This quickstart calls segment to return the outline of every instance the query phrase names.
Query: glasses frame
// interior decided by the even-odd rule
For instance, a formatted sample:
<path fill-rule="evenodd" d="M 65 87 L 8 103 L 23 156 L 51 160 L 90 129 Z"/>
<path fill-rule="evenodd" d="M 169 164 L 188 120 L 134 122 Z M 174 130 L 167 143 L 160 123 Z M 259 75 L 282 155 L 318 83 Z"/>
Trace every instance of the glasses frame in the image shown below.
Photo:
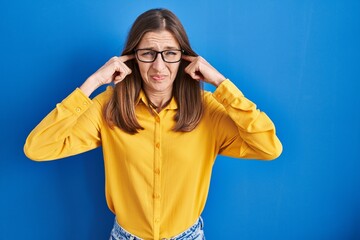
<path fill-rule="evenodd" d="M 180 62 L 182 58 L 181 58 L 184 53 L 184 50 L 182 49 L 170 49 L 161 51 L 157 51 L 152 49 L 143 48 L 141 49 L 135 49 L 134 52 L 137 59 L 138 60 L 141 62 L 147 63 L 151 63 L 155 62 L 158 56 L 158 54 L 160 54 L 163 61 L 167 63 L 175 63 Z M 140 50 L 147 50 L 155 52 L 156 54 L 153 60 L 151 61 L 145 61 L 140 59 L 138 55 L 138 51 L 142 51 Z M 180 55 L 181 55 L 179 60 L 175 61 L 169 61 L 165 60 L 165 58 L 163 54 L 164 52 L 168 52 L 166 51 L 180 51 Z"/>

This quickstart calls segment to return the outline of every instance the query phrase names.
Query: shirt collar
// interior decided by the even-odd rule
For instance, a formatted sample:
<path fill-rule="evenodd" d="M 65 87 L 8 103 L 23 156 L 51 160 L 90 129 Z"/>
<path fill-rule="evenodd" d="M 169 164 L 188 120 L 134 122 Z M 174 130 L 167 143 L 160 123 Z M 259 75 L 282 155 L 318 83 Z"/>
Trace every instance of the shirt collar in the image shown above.
<path fill-rule="evenodd" d="M 142 88 L 141 91 L 140 91 L 138 99 L 135 101 L 135 105 L 137 105 L 141 103 L 147 106 L 149 105 L 148 99 L 147 98 Z M 178 107 L 178 106 L 174 97 L 173 96 L 170 102 L 164 109 L 177 109 Z"/>

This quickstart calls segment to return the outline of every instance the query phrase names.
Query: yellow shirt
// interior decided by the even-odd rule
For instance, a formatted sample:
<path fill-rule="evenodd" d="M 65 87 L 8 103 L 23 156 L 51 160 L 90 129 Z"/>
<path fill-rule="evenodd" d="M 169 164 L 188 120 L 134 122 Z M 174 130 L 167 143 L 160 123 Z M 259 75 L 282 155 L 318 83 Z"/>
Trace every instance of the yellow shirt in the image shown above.
<path fill-rule="evenodd" d="M 276 135 L 274 125 L 266 114 L 256 109 L 256 105 L 244 97 L 240 90 L 227 79 L 212 93 L 204 91 L 204 115 L 198 126 L 191 132 L 175 132 L 171 130 L 175 123 L 173 119 L 177 108 L 176 100 L 172 99 L 169 105 L 159 113 L 150 113 L 145 95 L 142 92 L 136 105 L 136 115 L 139 123 L 145 129 L 134 135 L 127 134 L 118 128 L 111 129 L 104 120 L 102 114 L 103 105 L 107 102 L 113 91 L 111 87 L 90 101 L 78 88 L 59 104 L 29 135 L 24 147 L 25 154 L 33 160 L 42 161 L 62 158 L 90 150 L 102 146 L 103 150 L 106 181 L 106 197 L 109 208 L 116 215 L 118 223 L 129 232 L 145 239 L 155 239 L 168 238 L 176 235 L 190 227 L 202 213 L 207 198 L 213 164 L 218 154 L 239 158 L 271 160 L 279 156 L 282 150 L 282 146 Z"/>

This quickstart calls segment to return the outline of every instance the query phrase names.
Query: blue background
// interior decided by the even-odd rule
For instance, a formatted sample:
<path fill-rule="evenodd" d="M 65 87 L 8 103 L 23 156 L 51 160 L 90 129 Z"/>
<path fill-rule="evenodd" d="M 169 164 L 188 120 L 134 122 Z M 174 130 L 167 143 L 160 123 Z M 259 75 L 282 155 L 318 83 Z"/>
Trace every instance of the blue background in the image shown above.
<path fill-rule="evenodd" d="M 43 163 L 32 162 L 25 157 L 22 150 L 25 138 L 36 124 L 59 102 L 111 57 L 121 52 L 129 27 L 140 13 L 153 7 L 166 7 L 175 12 L 183 22 L 195 50 L 235 83 L 252 100 L 273 119 L 284 148 L 282 156 L 271 162 L 241 160 L 219 157 L 215 163 L 209 198 L 203 214 L 207 239 L 308 239 L 360 239 L 360 159 L 359 155 L 360 131 L 359 93 L 360 49 L 360 1 L 342 0 L 313 1 L 263 0 L 182 1 L 168 0 L 158 1 L 80 0 L 44 1 L 38 0 L 13 0 L 0 2 L 0 66 L 1 90 L 0 201 L 0 239 L 54 239 L 108 239 L 114 217 L 107 208 L 104 196 L 104 176 L 101 149 L 59 161 Z"/>

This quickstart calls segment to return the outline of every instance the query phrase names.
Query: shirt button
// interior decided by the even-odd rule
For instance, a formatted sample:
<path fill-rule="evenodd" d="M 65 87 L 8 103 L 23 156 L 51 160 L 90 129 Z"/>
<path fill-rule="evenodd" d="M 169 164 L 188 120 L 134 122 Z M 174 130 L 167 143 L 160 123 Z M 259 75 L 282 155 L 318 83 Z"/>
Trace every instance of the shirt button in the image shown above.
<path fill-rule="evenodd" d="M 154 171 L 155 174 L 159 175 L 160 173 L 160 169 L 158 168 L 157 167 Z"/>
<path fill-rule="evenodd" d="M 222 100 L 223 104 L 227 104 L 228 103 L 227 99 L 223 99 L 223 102 Z"/>
<path fill-rule="evenodd" d="M 222 97 L 221 96 L 221 94 L 219 93 L 215 96 L 218 98 Z"/>
<path fill-rule="evenodd" d="M 155 223 L 159 223 L 160 221 L 159 217 L 158 219 L 157 217 L 155 220 Z"/>
<path fill-rule="evenodd" d="M 156 148 L 160 148 L 160 143 L 156 143 L 155 147 L 156 145 Z"/>
<path fill-rule="evenodd" d="M 83 105 L 86 106 L 87 104 L 87 102 L 83 102 Z"/>
<path fill-rule="evenodd" d="M 157 116 L 156 115 L 155 120 L 158 124 L 160 122 L 160 118 Z"/>
<path fill-rule="evenodd" d="M 154 194 L 153 195 L 154 200 L 155 199 L 159 199 L 160 198 L 160 194 L 156 193 Z"/>
<path fill-rule="evenodd" d="M 76 112 L 80 112 L 82 110 L 78 107 L 76 108 L 75 109 Z"/>

